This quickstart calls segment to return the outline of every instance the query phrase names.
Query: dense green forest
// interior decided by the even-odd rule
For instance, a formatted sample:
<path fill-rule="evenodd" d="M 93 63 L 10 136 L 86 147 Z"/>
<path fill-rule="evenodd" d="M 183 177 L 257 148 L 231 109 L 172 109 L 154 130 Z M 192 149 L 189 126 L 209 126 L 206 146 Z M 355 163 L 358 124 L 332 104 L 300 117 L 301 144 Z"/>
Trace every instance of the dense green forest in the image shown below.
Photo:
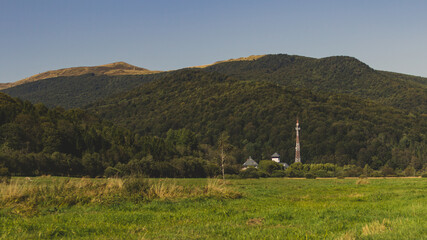
<path fill-rule="evenodd" d="M 292 56 L 284 54 L 279 54 L 275 55 L 267 55 L 256 60 L 250 61 L 235 61 L 220 63 L 207 67 L 205 70 L 227 74 L 232 76 L 241 80 L 247 80 L 268 81 L 281 84 L 287 86 L 291 86 L 308 89 L 318 92 L 344 93 L 378 101 L 379 103 L 422 113 L 427 113 L 427 79 L 423 78 L 400 74 L 375 70 L 355 58 L 342 56 L 330 57 L 318 59 L 298 56 Z"/>
<path fill-rule="evenodd" d="M 242 164 L 249 155 L 258 161 L 268 159 L 272 153 L 279 152 L 283 162 L 293 163 L 295 139 L 295 120 L 299 118 L 301 129 L 302 161 L 308 164 L 334 164 L 334 169 L 353 169 L 349 175 L 359 175 L 362 168 L 378 170 L 414 168 L 415 172 L 427 167 L 427 80 L 423 78 L 374 70 L 365 64 L 351 57 L 333 57 L 318 59 L 285 55 L 267 55 L 256 60 L 223 62 L 199 69 L 186 69 L 155 74 L 132 76 L 97 76 L 93 74 L 46 79 L 17 86 L 1 91 L 23 100 L 0 93 L 0 173 L 6 169 L 12 175 L 39 175 L 43 174 L 81 176 L 104 176 L 135 174 L 143 174 L 153 177 L 198 177 L 217 176 L 220 172 L 217 138 L 223 134 L 229 135 L 226 174 L 238 174 Z"/>
<path fill-rule="evenodd" d="M 208 162 L 204 156 L 193 133 L 187 130 L 169 131 L 165 139 L 134 134 L 125 128 L 117 127 L 79 109 L 65 110 L 61 108 L 55 108 L 49 109 L 41 104 L 34 105 L 27 101 L 12 98 L 0 92 L 0 172 L 15 175 L 21 175 L 28 176 L 45 174 L 71 176 L 96 176 L 126 174 L 143 174 L 154 177 L 198 177 L 215 176 L 220 171 L 216 162 Z M 207 146 L 203 148 L 207 152 L 213 150 Z"/>
<path fill-rule="evenodd" d="M 139 134 L 165 137 L 170 129 L 188 129 L 197 134 L 199 142 L 214 146 L 221 132 L 226 131 L 230 136 L 230 142 L 236 149 L 235 160 L 241 163 L 249 154 L 256 159 L 268 159 L 272 153 L 279 152 L 285 162 L 292 163 L 294 157 L 295 121 L 298 116 L 301 124 L 302 159 L 306 163 L 335 163 L 339 165 L 354 164 L 363 167 L 366 163 L 376 170 L 387 164 L 393 168 L 405 169 L 410 164 L 420 170 L 427 159 L 427 120 L 425 115 L 405 111 L 349 95 L 315 93 L 309 90 L 287 87 L 263 81 L 244 81 L 216 73 L 210 73 L 200 70 L 182 70 L 156 81 L 150 82 L 128 92 L 92 105 L 88 108 L 102 118 L 110 120 Z"/>
<path fill-rule="evenodd" d="M 2 90 L 1 91 L 14 97 L 18 97 L 22 99 L 30 101 L 34 103 L 44 103 L 46 106 L 51 107 L 59 106 L 67 109 L 77 107 L 81 107 L 85 105 L 107 97 L 116 94 L 129 90 L 139 85 L 153 80 L 162 75 L 162 73 L 157 74 L 120 76 L 113 76 L 89 74 L 77 76 L 72 76 L 58 77 L 31 82 L 14 87 Z"/>
<path fill-rule="evenodd" d="M 228 61 L 212 65 L 201 70 L 226 74 L 240 80 L 267 81 L 297 88 L 309 89 L 315 92 L 349 94 L 376 101 L 383 104 L 420 113 L 427 113 L 427 79 L 408 75 L 374 70 L 367 65 L 354 58 L 341 56 L 323 58 L 319 59 L 281 54 L 264 56 L 255 60 L 245 61 Z M 9 95 L 36 103 L 41 102 L 48 106 L 60 106 L 66 108 L 81 107 L 97 101 L 132 89 L 138 85 L 156 80 L 168 75 L 173 75 L 174 71 L 154 74 L 126 76 L 102 76 L 90 74 L 68 77 L 59 77 L 37 81 L 2 90 Z"/>

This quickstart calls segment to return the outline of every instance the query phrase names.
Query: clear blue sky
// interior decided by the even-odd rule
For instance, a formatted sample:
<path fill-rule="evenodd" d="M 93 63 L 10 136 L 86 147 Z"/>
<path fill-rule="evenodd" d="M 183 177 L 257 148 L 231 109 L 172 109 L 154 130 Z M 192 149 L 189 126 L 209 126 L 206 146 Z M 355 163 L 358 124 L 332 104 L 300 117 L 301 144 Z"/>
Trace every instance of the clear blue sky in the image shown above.
<path fill-rule="evenodd" d="M 197 65 L 208 64 L 216 61 L 258 54 L 281 53 L 293 54 L 318 58 L 335 55 L 346 55 L 355 57 L 376 69 L 410 74 L 427 77 L 427 1 L 361 0 L 354 1 L 344 0 L 281 1 L 257 0 L 217 0 L 213 1 L 201 0 L 156 0 L 150 1 L 114 0 L 0 0 L 0 82 L 12 82 L 45 71 L 68 67 L 99 65 L 117 61 L 123 61 L 153 70 L 170 70 Z"/>

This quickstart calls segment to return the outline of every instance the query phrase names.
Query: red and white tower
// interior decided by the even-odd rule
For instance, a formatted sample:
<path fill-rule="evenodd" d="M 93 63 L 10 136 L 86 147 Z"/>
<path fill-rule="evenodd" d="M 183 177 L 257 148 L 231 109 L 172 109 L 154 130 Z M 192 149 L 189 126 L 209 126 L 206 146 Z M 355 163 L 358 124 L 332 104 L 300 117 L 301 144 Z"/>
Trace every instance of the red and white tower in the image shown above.
<path fill-rule="evenodd" d="M 296 144 L 295 151 L 296 149 L 295 154 L 295 162 L 301 162 L 300 149 L 299 132 L 300 128 L 299 127 L 299 122 L 297 118 L 296 126 L 295 131 L 296 129 Z"/>

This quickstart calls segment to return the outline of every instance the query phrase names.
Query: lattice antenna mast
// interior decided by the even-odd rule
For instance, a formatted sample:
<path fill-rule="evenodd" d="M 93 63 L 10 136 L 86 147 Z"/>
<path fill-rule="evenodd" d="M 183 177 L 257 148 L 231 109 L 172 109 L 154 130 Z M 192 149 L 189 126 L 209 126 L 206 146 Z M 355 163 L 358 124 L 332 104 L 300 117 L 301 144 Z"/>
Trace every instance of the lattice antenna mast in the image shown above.
<path fill-rule="evenodd" d="M 299 132 L 300 128 L 299 126 L 299 122 L 297 118 L 296 126 L 295 131 L 296 129 L 296 139 L 295 156 L 295 162 L 301 162 L 300 149 Z"/>

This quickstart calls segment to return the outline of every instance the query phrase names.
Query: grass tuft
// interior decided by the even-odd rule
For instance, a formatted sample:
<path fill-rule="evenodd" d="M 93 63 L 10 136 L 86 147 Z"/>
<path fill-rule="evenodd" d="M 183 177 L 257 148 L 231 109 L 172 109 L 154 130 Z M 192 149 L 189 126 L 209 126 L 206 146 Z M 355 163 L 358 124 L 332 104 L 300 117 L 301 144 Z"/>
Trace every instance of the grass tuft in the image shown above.
<path fill-rule="evenodd" d="M 390 224 L 389 220 L 384 218 L 382 222 L 376 221 L 373 222 L 364 226 L 362 229 L 362 235 L 364 236 L 368 236 L 382 233 L 387 231 L 390 230 L 388 227 Z"/>
<path fill-rule="evenodd" d="M 354 230 L 350 230 L 350 231 L 345 232 L 343 235 L 336 239 L 339 240 L 355 240 L 356 238 L 356 234 Z"/>
<path fill-rule="evenodd" d="M 369 184 L 369 183 L 368 179 L 361 178 L 360 180 L 359 178 L 356 182 L 357 185 L 362 185 Z"/>
<path fill-rule="evenodd" d="M 242 197 L 241 193 L 232 190 L 226 186 L 228 182 L 217 179 L 208 179 L 208 182 L 204 189 L 206 196 L 210 197 L 223 198 L 234 199 Z"/>
<path fill-rule="evenodd" d="M 251 218 L 253 219 L 249 219 L 246 223 L 247 225 L 252 226 L 259 226 L 263 225 L 263 223 L 265 219 L 263 218 Z"/>
<path fill-rule="evenodd" d="M 192 195 L 191 192 L 186 192 L 182 186 L 178 186 L 175 182 L 172 182 L 160 180 L 159 182 L 152 185 L 149 189 L 147 193 L 147 197 L 150 199 L 163 199 L 161 200 L 180 198 L 184 197 L 185 195 L 189 196 Z"/>

